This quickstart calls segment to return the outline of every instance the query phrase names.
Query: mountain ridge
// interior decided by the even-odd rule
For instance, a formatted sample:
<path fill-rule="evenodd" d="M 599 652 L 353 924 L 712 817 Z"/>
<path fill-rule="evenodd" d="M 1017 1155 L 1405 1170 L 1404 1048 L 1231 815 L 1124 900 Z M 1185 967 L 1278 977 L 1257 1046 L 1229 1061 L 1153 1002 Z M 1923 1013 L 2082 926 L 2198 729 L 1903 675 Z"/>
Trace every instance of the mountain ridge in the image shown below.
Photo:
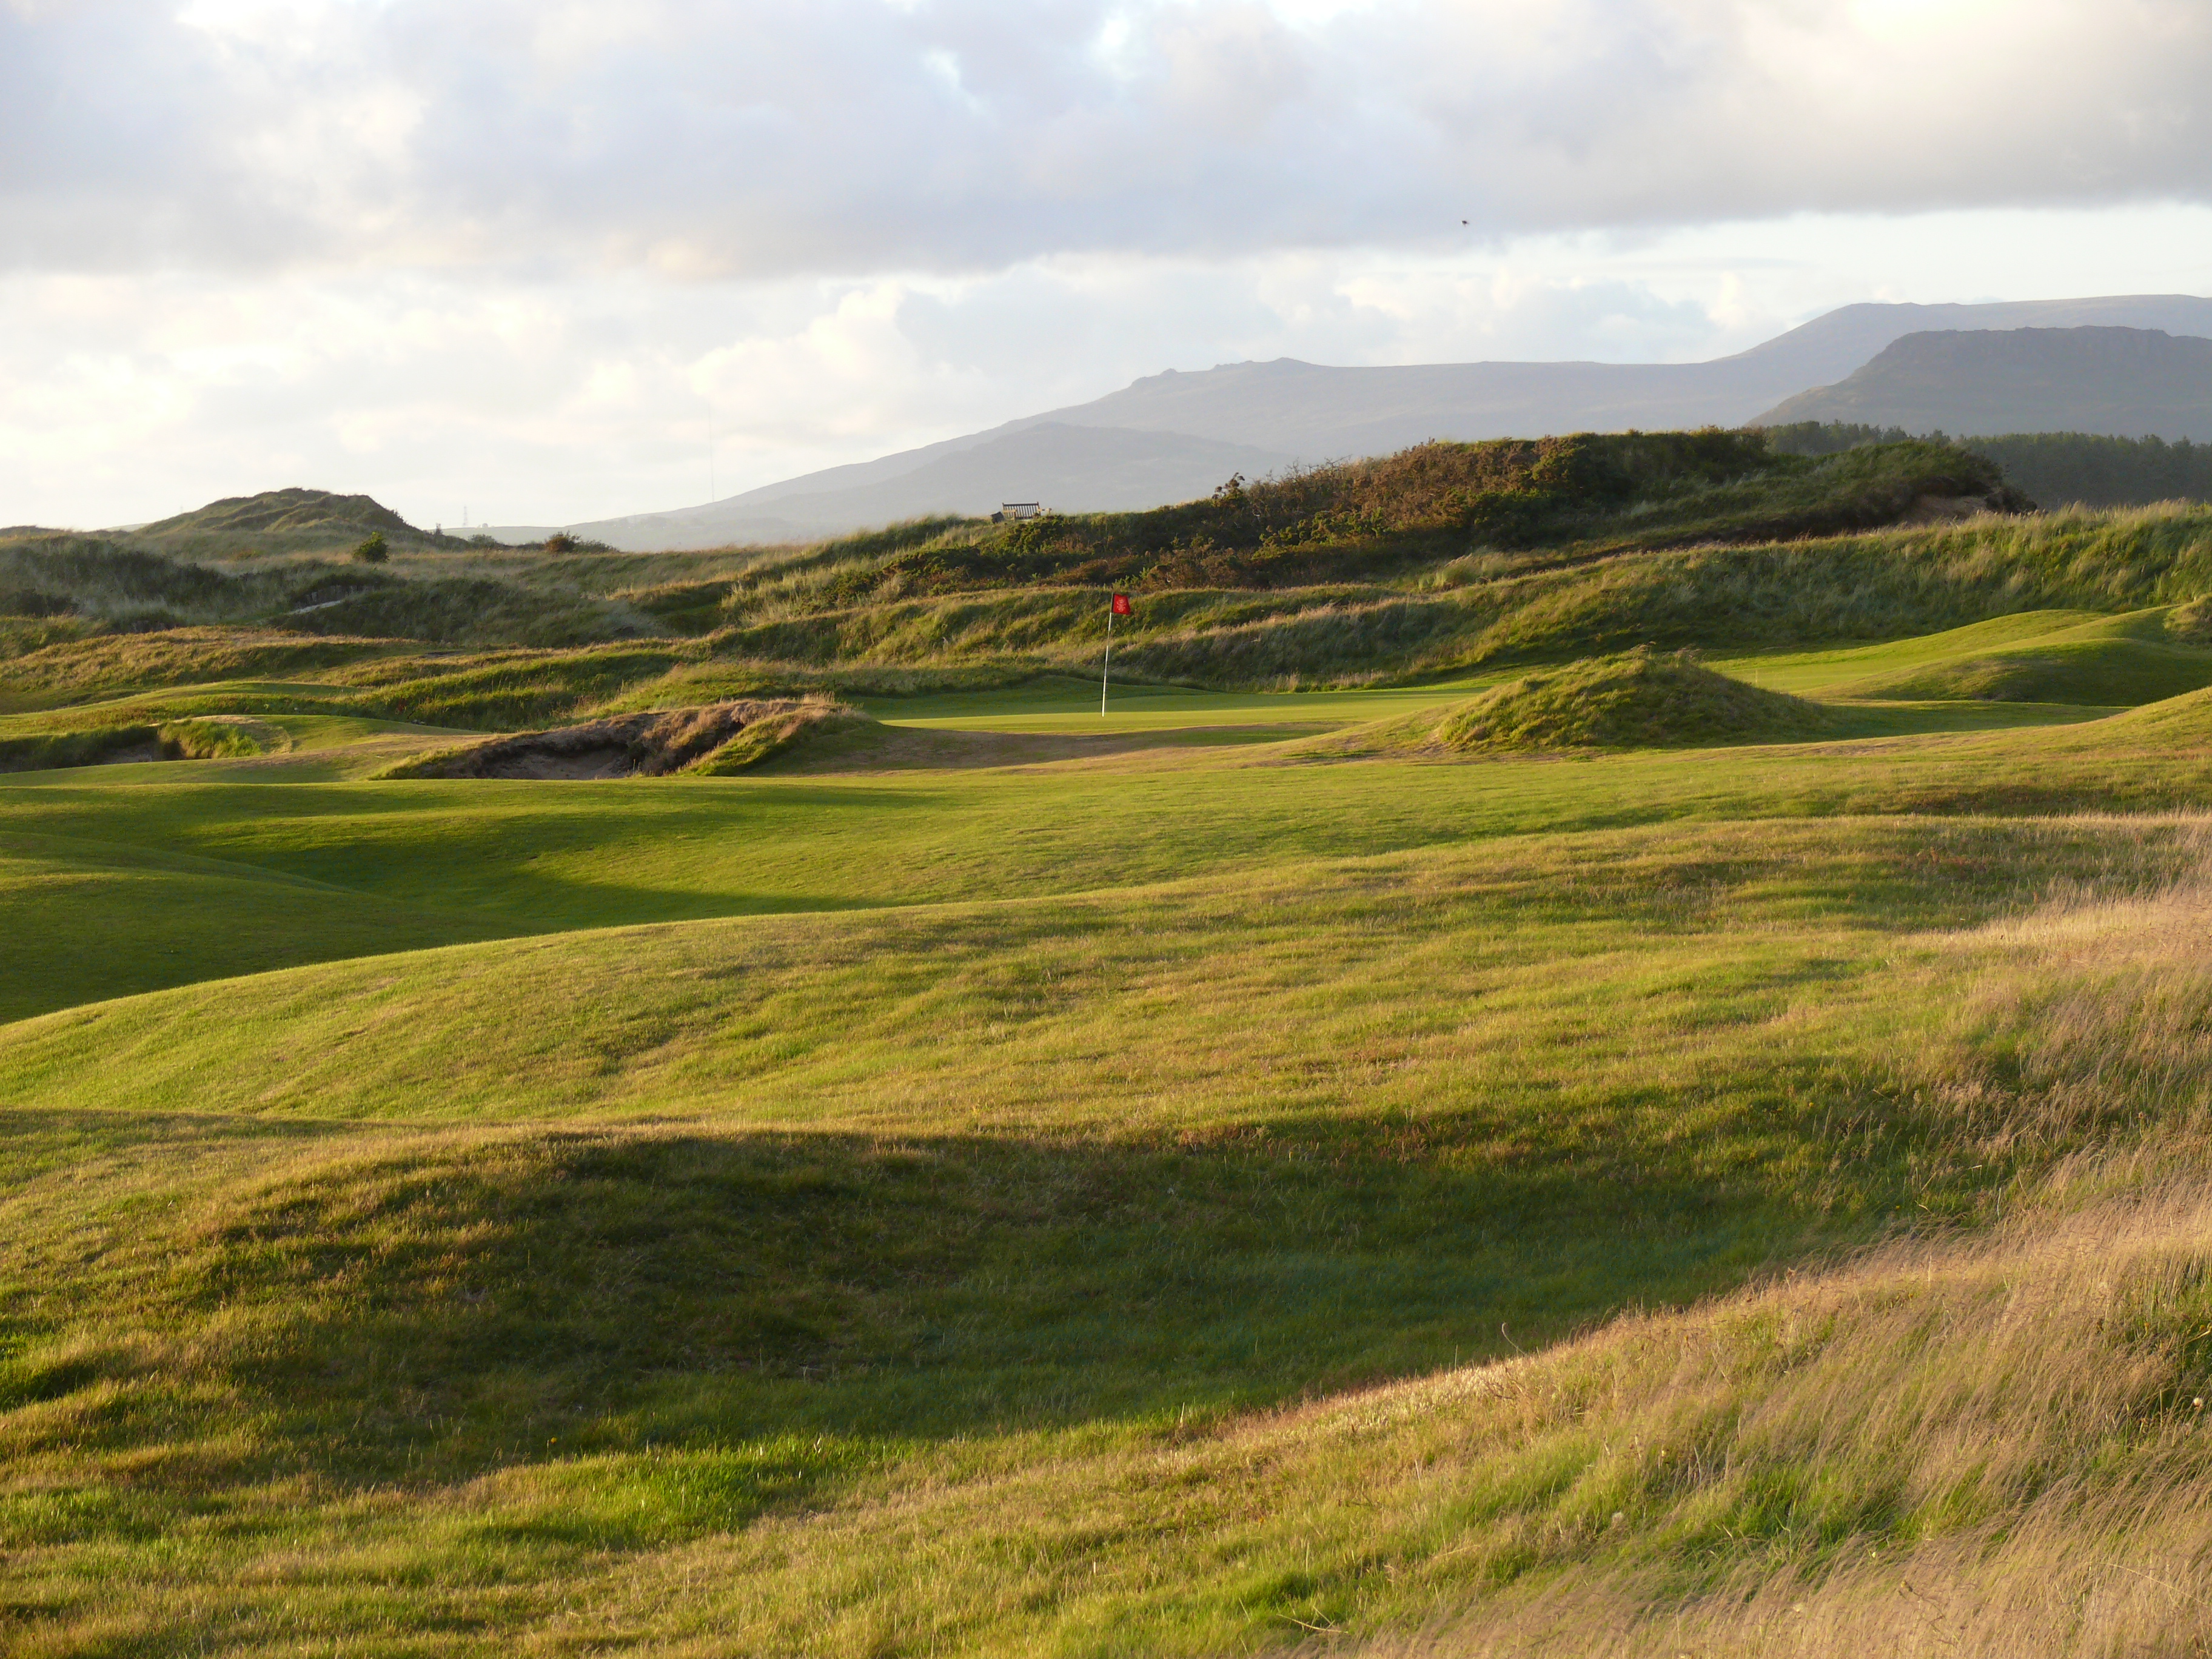
<path fill-rule="evenodd" d="M 1901 337 L 1840 382 L 1800 393 L 1758 417 L 1757 425 L 1778 425 L 1809 421 L 1898 426 L 1914 431 L 1942 430 L 1962 435 L 2059 432 L 2197 440 L 2212 439 L 2212 339 L 2119 326 L 2079 326 L 2072 328 L 1925 331 Z"/>
<path fill-rule="evenodd" d="M 494 527 L 501 539 L 537 539 L 557 526 L 619 547 L 705 546 L 730 542 L 802 539 L 933 513 L 985 511 L 1002 498 L 1030 499 L 1042 492 L 1022 480 L 1023 450 L 993 448 L 1022 432 L 1048 425 L 1064 429 L 1054 469 L 1078 476 L 1113 453 L 1114 446 L 1082 438 L 1083 429 L 1144 431 L 1182 443 L 1241 445 L 1304 464 L 1394 451 L 1431 437 L 1469 440 L 1570 432 L 1742 424 L 1805 389 L 1839 381 L 1899 337 L 1945 325 L 1988 330 L 2120 325 L 2212 337 L 2212 297 L 2167 295 L 1936 305 L 1865 303 L 1839 307 L 1744 351 L 1702 363 L 1493 362 L 1343 368 L 1281 359 L 1149 375 L 1085 404 L 1064 406 L 907 451 L 809 473 L 691 507 L 568 525 Z M 1136 505 L 1074 493 L 1046 504 L 1071 512 Z M 996 459 L 1006 463 L 1006 481 L 994 493 L 974 482 Z M 836 499 L 848 491 L 866 491 L 866 513 Z M 910 484 L 903 492 L 878 488 L 901 478 Z"/>

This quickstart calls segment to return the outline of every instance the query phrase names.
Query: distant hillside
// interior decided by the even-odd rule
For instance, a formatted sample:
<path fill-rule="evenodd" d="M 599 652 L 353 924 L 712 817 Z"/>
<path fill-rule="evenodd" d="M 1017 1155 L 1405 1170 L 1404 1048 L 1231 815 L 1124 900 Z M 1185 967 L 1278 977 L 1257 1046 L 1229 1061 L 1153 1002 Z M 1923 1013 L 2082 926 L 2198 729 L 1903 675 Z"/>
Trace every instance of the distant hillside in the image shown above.
<path fill-rule="evenodd" d="M 1239 459 L 1218 447 L 1232 446 L 1309 464 L 1389 453 L 1423 441 L 1741 425 L 1808 387 L 1838 382 L 1901 336 L 1933 329 L 2002 330 L 2111 325 L 2212 337 L 2212 298 L 2155 295 L 1979 305 L 1856 305 L 1843 307 L 1736 356 L 1705 363 L 1494 362 L 1368 368 L 1334 368 L 1285 359 L 1149 376 L 1091 403 L 1051 410 L 923 447 L 781 482 L 703 506 L 568 526 L 573 532 L 637 550 L 808 539 L 1006 499 L 1038 499 L 1063 512 L 1141 508 L 1194 497 L 1237 471 L 1255 477 L 1275 462 Z M 499 528 L 504 540 L 540 540 L 554 526 Z M 1009 443 L 1016 434 L 1046 427 L 1061 429 L 1032 449 Z M 970 477 L 954 459 L 983 450 Z M 1146 434 L 1150 447 L 1133 448 L 1130 434 Z M 1083 431 L 1114 431 L 1114 439 L 1083 437 Z"/>
<path fill-rule="evenodd" d="M 1756 425 L 1842 422 L 1968 434 L 2059 432 L 2212 440 L 2212 340 L 2140 328 L 2099 327 L 1917 333 L 1898 339 L 1843 381 L 1789 398 L 1759 417 Z"/>
<path fill-rule="evenodd" d="M 1235 473 L 1255 476 L 1286 468 L 1294 459 L 1284 452 L 1176 434 L 1046 422 L 1018 429 L 966 448 L 941 453 L 900 477 L 777 497 L 761 515 L 744 520 L 739 539 L 764 543 L 811 540 L 825 534 L 930 516 L 986 516 L 1006 501 L 1039 501 L 1062 513 L 1130 510 L 1202 496 Z M 726 544 L 732 539 L 732 522 L 718 505 L 596 523 L 580 532 L 616 547 L 684 548 Z M 542 539 L 548 527 L 501 531 L 507 539 Z"/>

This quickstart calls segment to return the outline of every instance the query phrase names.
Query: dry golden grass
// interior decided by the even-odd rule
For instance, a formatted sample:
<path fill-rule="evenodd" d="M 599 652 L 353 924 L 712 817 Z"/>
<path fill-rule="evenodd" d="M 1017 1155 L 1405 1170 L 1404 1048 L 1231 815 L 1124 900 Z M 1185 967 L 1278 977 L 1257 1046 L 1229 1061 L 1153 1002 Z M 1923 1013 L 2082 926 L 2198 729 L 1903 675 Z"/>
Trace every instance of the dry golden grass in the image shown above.
<path fill-rule="evenodd" d="M 1375 1400 L 1396 1413 L 1468 1416 L 1456 1401 L 1486 1392 L 1482 1437 L 1527 1446 L 1571 1432 L 1602 1440 L 1605 1455 L 1580 1473 L 1585 1501 L 1465 1546 L 1534 1558 L 1498 1596 L 1439 1611 L 1419 1635 L 1321 1648 L 1370 1655 L 2066 1655 L 2202 1652 L 2212 1644 L 2212 888 L 2198 879 L 2151 898 L 2057 901 L 2025 917 L 1954 936 L 1946 944 L 1979 960 L 1972 990 L 1951 1018 L 1954 1042 L 1910 1059 L 1944 1137 L 1993 1152 L 2070 1145 L 1986 1235 L 1897 1243 L 1826 1273 L 1790 1275 L 1683 1315 L 1626 1321 L 1540 1358 L 1407 1386 Z M 2124 1152 L 2100 1151 L 2096 1137 L 2123 1123 Z"/>

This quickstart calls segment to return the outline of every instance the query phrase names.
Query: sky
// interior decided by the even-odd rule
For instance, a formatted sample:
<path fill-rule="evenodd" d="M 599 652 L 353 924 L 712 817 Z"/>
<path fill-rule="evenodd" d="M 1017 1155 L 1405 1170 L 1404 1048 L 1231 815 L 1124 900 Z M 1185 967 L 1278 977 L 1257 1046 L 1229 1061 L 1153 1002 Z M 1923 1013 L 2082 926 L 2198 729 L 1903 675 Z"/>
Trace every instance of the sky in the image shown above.
<path fill-rule="evenodd" d="M 1741 349 L 1840 304 L 2212 291 L 2212 12 L 2206 0 L 0 0 L 0 523 L 112 526 L 286 484 L 368 492 L 421 524 L 557 524 L 681 506 L 1097 397 L 1146 374 L 1285 356 L 1345 365 L 1509 359 L 1697 360 Z"/>

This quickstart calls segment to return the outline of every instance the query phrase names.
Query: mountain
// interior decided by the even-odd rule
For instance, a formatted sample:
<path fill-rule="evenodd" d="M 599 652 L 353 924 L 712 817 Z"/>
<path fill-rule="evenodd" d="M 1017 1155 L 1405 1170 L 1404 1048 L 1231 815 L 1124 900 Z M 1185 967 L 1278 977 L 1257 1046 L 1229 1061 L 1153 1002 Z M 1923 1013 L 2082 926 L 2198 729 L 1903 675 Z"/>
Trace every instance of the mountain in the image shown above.
<path fill-rule="evenodd" d="M 1842 381 L 1791 397 L 1758 418 L 1762 426 L 1806 421 L 1850 422 L 1973 435 L 2063 431 L 2134 437 L 2212 439 L 2212 340 L 2133 327 L 2082 326 L 1990 331 L 1920 331 L 1896 340 Z"/>
<path fill-rule="evenodd" d="M 768 542 L 805 538 L 934 514 L 984 514 L 1008 501 L 1038 501 L 1062 511 L 1138 509 L 1206 495 L 1236 472 L 1254 477 L 1280 470 L 1296 459 L 1287 453 L 1183 434 L 1040 422 L 961 447 L 940 444 L 921 465 L 885 476 L 871 474 L 866 465 L 841 468 L 792 482 L 804 485 L 834 479 L 824 487 L 804 489 L 778 486 L 699 507 L 577 526 L 574 533 L 621 548 L 656 549 L 711 546 L 738 539 Z M 518 528 L 489 532 L 507 540 L 539 539 L 546 530 Z M 749 509 L 734 518 L 729 509 L 741 501 Z"/>
<path fill-rule="evenodd" d="M 1103 398 L 883 458 L 817 471 L 692 508 L 568 526 L 573 532 L 626 548 L 676 548 L 806 538 L 936 513 L 981 511 L 1004 499 L 1034 499 L 1065 512 L 1148 506 L 1204 494 L 1234 471 L 1390 452 L 1434 436 L 1455 439 L 1745 423 L 1806 388 L 1839 382 L 1902 336 L 1932 331 L 2112 326 L 2212 337 L 2212 299 L 2172 295 L 1966 305 L 1860 304 L 1842 307 L 1741 354 L 1703 363 L 1498 362 L 1342 368 L 1285 359 L 1148 376 Z M 508 540 L 538 539 L 555 526 L 507 526 L 489 532 Z M 1012 441 L 1041 428 L 1060 428 L 1045 438 Z M 1150 434 L 1151 447 L 1133 446 L 1128 434 Z"/>

